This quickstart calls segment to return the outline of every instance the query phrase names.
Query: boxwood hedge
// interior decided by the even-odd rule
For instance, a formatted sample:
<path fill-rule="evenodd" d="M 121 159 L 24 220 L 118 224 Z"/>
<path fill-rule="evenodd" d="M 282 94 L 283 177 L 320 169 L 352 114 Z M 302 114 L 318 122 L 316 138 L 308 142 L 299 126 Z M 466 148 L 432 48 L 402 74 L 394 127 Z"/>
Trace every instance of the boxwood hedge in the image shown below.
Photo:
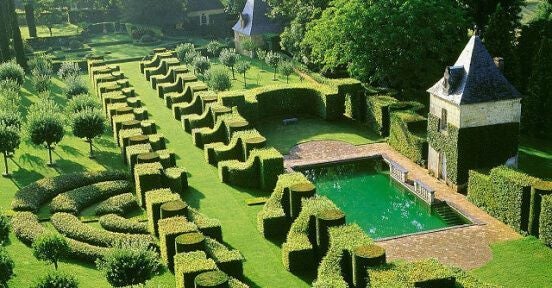
<path fill-rule="evenodd" d="M 163 188 L 162 165 L 158 162 L 153 163 L 147 163 L 139 164 L 135 165 L 134 172 L 134 180 L 136 188 L 136 195 L 138 202 L 140 206 L 145 207 L 146 201 L 146 192 L 151 190 L 155 190 Z"/>
<path fill-rule="evenodd" d="M 75 214 L 77 214 L 85 208 L 98 202 L 103 201 L 111 197 L 125 193 L 130 192 L 134 189 L 132 183 L 126 180 L 118 180 L 114 181 L 109 181 L 97 183 L 82 187 L 60 194 L 53 199 L 50 205 L 50 209 L 52 213 L 61 212 L 65 212 Z"/>
<path fill-rule="evenodd" d="M 206 253 L 202 251 L 193 251 L 195 252 L 183 253 L 179 253 L 175 255 L 174 260 L 174 266 L 176 282 L 176 288 L 195 288 L 194 280 L 196 276 L 204 272 L 217 270 L 217 267 L 215 263 L 212 259 L 208 259 Z"/>
<path fill-rule="evenodd" d="M 546 195 L 542 197 L 539 225 L 539 236 L 542 241 L 547 245 L 552 247 L 552 195 Z"/>
<path fill-rule="evenodd" d="M 114 214 L 108 214 L 100 217 L 99 222 L 102 228 L 108 231 L 121 233 L 134 234 L 149 234 L 147 223 L 143 222 L 139 222 L 134 220 L 128 219 L 118 215 Z"/>
<path fill-rule="evenodd" d="M 174 267 L 174 258 L 173 258 L 176 253 L 176 245 L 175 241 L 176 237 L 182 234 L 197 231 L 198 229 L 196 225 L 188 221 L 185 217 L 180 216 L 178 217 L 174 217 L 158 220 L 160 247 L 161 256 L 163 260 L 171 271 Z"/>
<path fill-rule="evenodd" d="M 205 235 L 214 239 L 220 242 L 224 241 L 223 240 L 221 223 L 218 219 L 210 218 L 203 214 L 198 211 L 198 210 L 188 206 L 188 212 L 187 219 L 197 225 L 198 229 Z"/>
<path fill-rule="evenodd" d="M 95 214 L 98 216 L 110 214 L 124 215 L 134 210 L 140 208 L 133 193 L 125 193 L 123 194 L 114 196 L 100 203 L 95 209 Z"/>
<path fill-rule="evenodd" d="M 427 161 L 428 153 L 428 144 L 425 131 L 427 128 L 427 122 L 426 118 L 421 116 L 410 110 L 406 110 L 402 111 L 395 111 L 391 112 L 390 121 L 390 127 L 388 141 L 389 145 L 396 149 L 400 153 L 416 163 L 424 166 Z"/>
<path fill-rule="evenodd" d="M 367 109 L 366 119 L 369 126 L 380 135 L 385 137 L 389 135 L 390 118 L 389 107 L 390 105 L 398 102 L 398 100 L 393 97 L 386 95 L 376 95 L 367 97 Z"/>
<path fill-rule="evenodd" d="M 171 190 L 165 188 L 161 189 L 146 191 L 145 200 L 146 208 L 148 219 L 148 225 L 150 233 L 157 236 L 158 234 L 158 222 L 161 216 L 160 213 L 160 206 L 164 203 L 176 200 L 180 200 L 180 196 L 171 192 Z"/>
<path fill-rule="evenodd" d="M 240 251 L 234 249 L 230 249 L 223 244 L 216 240 L 206 236 L 205 243 L 205 250 L 209 258 L 213 259 L 217 265 L 218 268 L 227 274 L 233 277 L 240 279 L 243 277 L 243 264 L 244 258 L 240 252 Z"/>
<path fill-rule="evenodd" d="M 223 161 L 218 164 L 219 176 L 222 182 L 232 185 L 255 188 L 259 188 L 265 191 L 274 189 L 278 176 L 284 172 L 283 161 L 283 157 L 275 148 L 266 148 L 264 149 L 256 149 L 252 151 L 247 161 L 245 162 L 240 162 L 235 160 Z"/>
<path fill-rule="evenodd" d="M 18 211 L 31 211 L 36 212 L 43 205 L 59 194 L 84 186 L 99 182 L 119 180 L 123 180 L 128 179 L 128 174 L 120 171 L 103 171 L 99 172 L 90 172 L 67 174 L 54 177 L 41 179 L 26 186 L 19 190 L 15 195 L 11 205 L 13 210 Z"/>

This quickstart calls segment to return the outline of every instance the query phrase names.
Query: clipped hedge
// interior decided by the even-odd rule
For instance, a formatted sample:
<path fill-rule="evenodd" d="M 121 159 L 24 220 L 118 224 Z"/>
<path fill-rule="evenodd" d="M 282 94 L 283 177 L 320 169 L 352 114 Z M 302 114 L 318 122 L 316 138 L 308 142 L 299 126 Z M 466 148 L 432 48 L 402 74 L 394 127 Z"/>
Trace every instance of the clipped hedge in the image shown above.
<path fill-rule="evenodd" d="M 112 214 L 123 215 L 129 213 L 129 212 L 139 208 L 139 206 L 133 193 L 126 193 L 114 196 L 100 203 L 95 209 L 95 215 L 100 216 L 108 214 Z"/>
<path fill-rule="evenodd" d="M 425 166 L 428 156 L 428 145 L 425 133 L 427 122 L 426 118 L 421 116 L 410 110 L 406 110 L 402 111 L 395 111 L 391 112 L 390 121 L 390 125 L 388 141 L 389 145 L 396 149 L 400 153 L 416 163 Z"/>
<path fill-rule="evenodd" d="M 547 245 L 552 247 L 552 195 L 547 195 L 542 197 L 540 216 L 539 223 L 539 236 L 542 241 Z"/>
<path fill-rule="evenodd" d="M 52 225 L 62 234 L 69 238 L 87 243 L 93 245 L 103 247 L 111 247 L 123 241 L 140 241 L 149 243 L 153 246 L 156 246 L 154 239 L 148 235 L 139 235 L 110 232 L 92 227 L 83 223 L 74 215 L 66 213 L 56 213 L 51 218 Z"/>
<path fill-rule="evenodd" d="M 108 214 L 103 216 L 99 218 L 99 223 L 101 227 L 108 231 L 115 232 L 131 234 L 149 234 L 147 223 L 143 222 L 139 222 L 134 220 L 128 219 L 118 215 L 114 214 Z"/>
<path fill-rule="evenodd" d="M 18 211 L 29 211 L 36 212 L 43 205 L 59 194 L 84 186 L 100 182 L 119 180 L 124 180 L 128 178 L 128 174 L 120 171 L 102 171 L 98 172 L 90 172 L 66 174 L 50 178 L 45 178 L 32 183 L 19 190 L 15 195 L 11 205 L 13 210 Z"/>
<path fill-rule="evenodd" d="M 103 201 L 111 197 L 132 191 L 134 187 L 131 182 L 124 180 L 117 180 L 115 181 L 110 181 L 97 183 L 79 188 L 60 194 L 53 199 L 50 205 L 51 213 L 62 212 L 77 214 L 85 208 L 98 202 Z"/>
<path fill-rule="evenodd" d="M 212 259 L 208 259 L 206 254 L 202 251 L 193 251 L 195 252 L 183 253 L 179 253 L 175 255 L 174 260 L 174 266 L 176 282 L 176 288 L 195 288 L 194 279 L 200 274 L 204 272 L 217 270 L 217 267 L 215 263 Z"/>
<path fill-rule="evenodd" d="M 208 144 L 204 146 L 204 151 L 205 157 L 209 164 L 216 165 L 221 161 L 232 160 L 245 161 L 248 157 L 249 153 L 254 149 L 263 148 L 267 140 L 255 129 L 250 130 L 238 131 L 232 135 L 230 142 L 226 145 L 220 142 Z"/>
<path fill-rule="evenodd" d="M 283 161 L 283 157 L 275 148 L 268 148 L 264 149 L 256 149 L 252 151 L 247 161 L 245 162 L 241 162 L 234 160 L 220 162 L 218 166 L 219 172 L 219 177 L 222 182 L 243 187 L 259 188 L 262 190 L 269 191 L 274 189 L 279 175 L 284 172 Z"/>
<path fill-rule="evenodd" d="M 174 258 L 173 258 L 176 253 L 176 245 L 175 240 L 179 235 L 192 232 L 197 231 L 197 226 L 192 223 L 187 221 L 185 217 L 180 216 L 178 217 L 173 217 L 159 220 L 158 223 L 159 230 L 160 250 L 161 256 L 163 260 L 168 266 L 169 270 L 173 271 L 174 265 Z"/>
<path fill-rule="evenodd" d="M 270 197 L 265 204 L 262 209 L 257 215 L 257 229 L 262 233 L 265 238 L 273 238 L 282 237 L 286 235 L 289 229 L 290 224 L 288 220 L 289 214 L 289 194 L 286 193 L 288 188 L 296 184 L 307 183 L 311 183 L 302 173 L 296 172 L 279 175 L 276 185 Z"/>
<path fill-rule="evenodd" d="M 136 196 L 138 203 L 141 207 L 145 207 L 146 203 L 146 193 L 147 191 L 160 189 L 164 187 L 163 182 L 162 172 L 163 166 L 158 162 L 154 163 L 149 163 L 137 164 L 134 169 L 134 177 L 136 189 Z"/>
<path fill-rule="evenodd" d="M 390 105 L 398 102 L 398 100 L 393 97 L 385 95 L 375 95 L 373 96 L 367 97 L 367 109 L 366 119 L 368 124 L 370 128 L 375 131 L 380 135 L 385 137 L 389 135 L 390 119 L 389 107 Z"/>
<path fill-rule="evenodd" d="M 205 235 L 214 239 L 222 243 L 222 229 L 220 221 L 218 219 L 210 218 L 203 214 L 198 211 L 198 210 L 191 207 L 187 208 L 188 213 L 187 218 L 192 222 L 197 225 L 198 229 Z"/>
<path fill-rule="evenodd" d="M 232 250 L 228 248 L 223 244 L 216 240 L 208 237 L 206 237 L 205 242 L 205 250 L 209 258 L 213 259 L 217 265 L 218 268 L 227 274 L 233 277 L 240 279 L 243 277 L 243 264 L 244 258 L 240 251 L 236 250 Z"/>
<path fill-rule="evenodd" d="M 148 226 L 150 233 L 156 236 L 158 235 L 158 222 L 161 218 L 160 211 L 160 206 L 164 203 L 176 200 L 180 200 L 179 195 L 173 193 L 168 189 L 157 189 L 157 190 L 146 191 L 145 200 L 146 208 L 148 219 Z"/>

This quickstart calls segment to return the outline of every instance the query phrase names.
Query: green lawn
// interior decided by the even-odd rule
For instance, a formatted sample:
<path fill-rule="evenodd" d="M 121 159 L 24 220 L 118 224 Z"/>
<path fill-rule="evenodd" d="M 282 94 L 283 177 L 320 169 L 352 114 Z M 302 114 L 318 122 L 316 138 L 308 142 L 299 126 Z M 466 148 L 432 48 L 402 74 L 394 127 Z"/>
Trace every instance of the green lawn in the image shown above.
<path fill-rule="evenodd" d="M 519 155 L 519 168 L 523 171 L 531 175 L 545 179 L 552 180 L 552 141 L 533 138 L 522 136 L 520 140 Z"/>
<path fill-rule="evenodd" d="M 295 124 L 285 126 L 282 123 L 282 118 L 276 118 L 264 120 L 257 124 L 256 127 L 268 140 L 268 145 L 274 147 L 284 154 L 287 154 L 292 147 L 296 144 L 314 140 L 337 140 L 347 142 L 354 145 L 359 145 L 385 141 L 385 139 L 379 136 L 366 126 L 350 120 L 332 121 L 327 121 L 311 116 L 299 116 L 299 121 Z"/>
<path fill-rule="evenodd" d="M 487 282 L 501 285 L 506 288 L 533 288 L 551 287 L 552 283 L 552 250 L 544 245 L 534 237 L 528 237 L 523 239 L 502 242 L 491 245 L 493 253 L 493 259 L 483 267 L 470 271 L 473 275 Z"/>
<path fill-rule="evenodd" d="M 537 7 L 544 0 L 525 0 L 526 5 L 522 8 L 521 14 L 522 18 L 522 23 L 526 23 L 531 19 L 534 14 Z"/>
<path fill-rule="evenodd" d="M 37 25 L 37 36 L 39 37 L 62 36 L 77 35 L 77 28 L 79 33 L 83 30 L 77 26 L 73 24 L 63 23 L 65 24 L 58 24 L 54 25 L 52 30 L 52 34 L 51 36 L 47 26 L 41 25 Z M 21 35 L 24 40 L 30 38 L 28 28 L 27 26 L 20 26 Z"/>

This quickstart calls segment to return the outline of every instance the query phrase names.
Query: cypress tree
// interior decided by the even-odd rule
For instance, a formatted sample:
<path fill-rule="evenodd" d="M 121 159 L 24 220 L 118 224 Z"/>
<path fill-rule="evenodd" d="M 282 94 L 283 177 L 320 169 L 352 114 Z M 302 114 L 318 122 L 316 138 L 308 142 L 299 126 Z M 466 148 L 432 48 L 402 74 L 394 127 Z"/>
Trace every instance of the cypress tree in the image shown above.
<path fill-rule="evenodd" d="M 26 59 L 23 42 L 21 35 L 15 10 L 14 0 L 8 0 L 8 7 L 11 14 L 11 24 L 14 49 L 15 50 L 16 62 L 27 71 L 28 71 L 27 59 Z"/>
<path fill-rule="evenodd" d="M 26 19 L 30 37 L 37 37 L 37 33 L 36 24 L 34 13 L 34 7 L 32 2 L 30 2 L 24 5 L 25 11 Z"/>
<path fill-rule="evenodd" d="M 10 39 L 7 32 L 9 30 L 8 27 L 7 17 L 5 17 L 5 16 L 7 9 L 6 0 L 0 0 L 0 62 L 8 61 L 11 57 L 9 47 L 9 41 Z"/>

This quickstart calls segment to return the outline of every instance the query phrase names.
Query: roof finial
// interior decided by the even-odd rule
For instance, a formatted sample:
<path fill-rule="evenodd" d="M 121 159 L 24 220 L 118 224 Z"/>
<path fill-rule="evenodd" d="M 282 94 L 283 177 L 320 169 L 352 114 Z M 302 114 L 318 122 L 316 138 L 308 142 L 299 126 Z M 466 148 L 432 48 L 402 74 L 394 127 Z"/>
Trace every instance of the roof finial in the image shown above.
<path fill-rule="evenodd" d="M 477 24 L 474 24 L 474 29 L 473 27 L 474 31 L 474 36 L 475 36 L 479 37 L 481 32 Z"/>

